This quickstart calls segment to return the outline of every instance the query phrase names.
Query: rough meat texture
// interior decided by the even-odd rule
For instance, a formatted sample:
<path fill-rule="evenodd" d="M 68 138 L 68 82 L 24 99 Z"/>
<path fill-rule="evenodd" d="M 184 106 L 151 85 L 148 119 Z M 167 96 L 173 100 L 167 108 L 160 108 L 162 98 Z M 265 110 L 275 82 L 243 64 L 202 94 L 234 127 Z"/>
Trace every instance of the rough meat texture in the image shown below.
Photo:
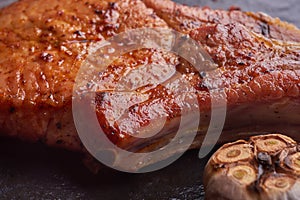
<path fill-rule="evenodd" d="M 222 25 L 222 24 L 200 27 L 190 32 L 191 37 L 202 44 L 204 48 L 218 65 L 218 70 L 221 75 L 216 81 L 213 75 L 204 84 L 199 73 L 190 73 L 194 70 L 191 65 L 173 55 L 166 56 L 164 52 L 156 51 L 138 51 L 131 55 L 127 54 L 109 67 L 99 81 L 100 85 L 110 84 L 110 90 L 105 89 L 98 92 L 97 100 L 99 121 L 105 131 L 113 141 L 126 148 L 131 148 L 136 139 L 127 134 L 135 135 L 151 130 L 153 126 L 148 127 L 150 123 L 155 124 L 167 117 L 167 126 L 178 119 L 182 114 L 184 115 L 198 108 L 192 100 L 196 96 L 190 95 L 196 92 L 202 115 L 210 112 L 210 95 L 205 84 L 212 84 L 217 81 L 225 90 L 228 108 L 233 108 L 240 106 L 257 105 L 261 103 L 267 106 L 287 98 L 289 102 L 299 102 L 300 76 L 300 44 L 276 41 L 267 39 L 248 30 L 244 26 L 235 24 Z M 172 78 L 157 86 L 147 86 L 134 90 L 136 95 L 130 98 L 125 95 L 119 95 L 113 90 L 119 81 L 118 77 L 122 77 L 122 73 L 146 65 L 153 62 L 162 66 L 171 65 L 167 73 L 172 73 L 172 69 L 178 72 Z M 123 108 L 128 108 L 129 113 L 116 119 L 112 113 Z M 174 130 L 171 129 L 158 138 L 166 141 L 162 144 L 169 142 L 168 134 L 172 134 Z M 155 143 L 157 138 L 150 138 L 144 145 Z M 227 120 L 231 120 L 229 109 Z M 250 110 L 246 114 L 256 114 Z M 270 119 L 265 119 L 266 126 Z M 158 111 L 159 106 L 165 108 Z M 186 87 L 188 81 L 191 87 Z M 234 119 L 229 125 L 234 125 Z M 150 68 L 147 74 L 151 74 Z M 296 119 L 295 124 L 300 122 Z"/>
<path fill-rule="evenodd" d="M 1 10 L 0 15 L 0 67 L 0 99 L 1 105 L 0 128 L 2 134 L 21 138 L 33 141 L 41 140 L 50 145 L 57 145 L 65 148 L 77 150 L 82 149 L 73 123 L 71 108 L 71 100 L 73 83 L 78 69 L 86 56 L 88 46 L 93 42 L 99 41 L 125 30 L 140 27 L 166 27 L 165 23 L 157 17 L 151 9 L 147 9 L 140 0 L 124 0 L 120 2 L 91 0 L 87 1 L 77 0 L 69 2 L 57 0 L 23 0 Z"/>
<path fill-rule="evenodd" d="M 222 80 L 227 90 L 229 106 L 262 102 L 273 102 L 287 97 L 297 101 L 299 94 L 299 44 L 267 39 L 268 38 L 298 42 L 300 31 L 292 25 L 258 14 L 245 13 L 238 11 L 213 11 L 208 9 L 192 8 L 177 5 L 180 11 L 173 13 L 172 7 L 173 3 L 166 1 L 164 7 L 156 1 L 145 0 L 146 5 L 154 8 L 155 12 L 139 0 L 121 0 L 115 3 L 111 1 L 87 0 L 89 1 L 74 0 L 70 2 L 54 0 L 23 0 L 0 11 L 0 77 L 0 100 L 1 104 L 0 129 L 3 134 L 33 141 L 40 140 L 51 146 L 58 146 L 74 150 L 82 150 L 82 146 L 78 138 L 73 122 L 71 110 L 71 103 L 72 89 L 77 71 L 87 54 L 88 46 L 92 43 L 105 39 L 125 30 L 141 27 L 171 27 L 190 35 L 203 44 L 205 48 L 223 71 Z M 155 57 L 161 63 L 181 69 L 183 74 L 188 64 L 174 56 L 153 50 L 143 50 L 131 55 L 124 55 L 122 61 L 113 65 L 109 74 L 118 73 L 118 68 L 129 67 L 137 67 L 132 64 Z M 170 116 L 169 121 L 175 120 L 178 116 L 177 101 L 171 105 L 169 97 L 164 95 L 167 89 L 158 86 L 152 89 L 152 95 L 149 100 L 137 106 L 148 108 L 154 100 L 163 102 L 165 106 L 170 108 L 165 115 Z M 196 89 L 202 106 L 209 108 L 209 96 L 198 75 L 189 75 L 193 86 L 192 91 Z M 180 86 L 180 82 L 184 80 L 183 76 L 168 80 L 176 86 Z M 106 124 L 105 113 L 99 110 L 98 115 L 101 125 Z M 99 109 L 106 103 L 102 96 L 98 95 Z M 130 145 L 130 140 L 123 140 L 124 147 Z M 103 77 L 104 82 L 112 82 L 116 80 L 110 80 Z M 213 17 L 210 21 L 209 16 L 218 16 L 219 21 Z M 110 107 L 103 107 L 103 111 L 109 111 Z M 265 26 L 269 27 L 267 32 L 262 31 Z M 264 36 L 256 34 L 248 30 L 264 34 Z M 107 126 L 109 130 L 119 128 Z M 141 122 L 146 118 L 140 117 Z M 172 62 L 168 57 L 173 57 Z M 145 126 L 145 123 L 137 127 Z M 156 13 L 163 18 L 157 17 Z"/>
<path fill-rule="evenodd" d="M 264 13 L 242 12 L 238 10 L 224 11 L 226 10 L 213 10 L 207 7 L 203 8 L 199 7 L 190 7 L 182 5 L 175 3 L 170 0 L 144 0 L 144 3 L 149 7 L 154 9 L 158 16 L 167 22 L 169 26 L 180 32 L 188 33 L 192 30 L 201 27 L 202 25 L 217 24 L 239 23 L 245 26 L 249 29 L 255 32 L 263 35 L 267 37 L 281 40 L 290 41 L 300 42 L 300 33 L 297 27 L 291 24 L 281 21 L 277 18 L 272 18 Z"/>

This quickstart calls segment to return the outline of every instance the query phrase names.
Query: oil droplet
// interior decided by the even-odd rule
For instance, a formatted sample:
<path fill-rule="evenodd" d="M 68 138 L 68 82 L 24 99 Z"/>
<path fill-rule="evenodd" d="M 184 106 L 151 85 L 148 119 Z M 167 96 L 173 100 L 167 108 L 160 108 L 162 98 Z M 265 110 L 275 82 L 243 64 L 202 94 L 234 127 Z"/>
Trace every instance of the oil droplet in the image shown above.
<path fill-rule="evenodd" d="M 143 165 L 143 163 L 144 162 L 140 161 L 139 160 L 138 165 Z"/>
<path fill-rule="evenodd" d="M 108 50 L 108 54 L 109 53 L 111 54 L 115 52 L 115 49 L 113 48 L 109 48 Z"/>

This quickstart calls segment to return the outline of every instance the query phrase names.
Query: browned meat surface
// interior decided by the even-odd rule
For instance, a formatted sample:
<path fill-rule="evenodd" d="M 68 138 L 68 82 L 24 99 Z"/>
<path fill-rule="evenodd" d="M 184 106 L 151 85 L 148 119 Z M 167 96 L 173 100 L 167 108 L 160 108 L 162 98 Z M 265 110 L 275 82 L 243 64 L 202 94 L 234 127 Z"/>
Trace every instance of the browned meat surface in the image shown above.
<path fill-rule="evenodd" d="M 194 69 L 191 65 L 173 55 L 167 55 L 163 52 L 153 51 L 138 51 L 131 55 L 127 54 L 108 68 L 99 82 L 100 86 L 110 82 L 110 90 L 99 91 L 97 96 L 98 116 L 103 128 L 113 141 L 124 148 L 137 149 L 131 144 L 142 143 L 138 148 L 147 148 L 153 142 L 153 148 L 160 147 L 171 141 L 174 131 L 174 121 L 178 122 L 182 114 L 185 115 L 198 108 L 192 99 L 196 97 L 190 94 L 196 94 L 203 117 L 203 122 L 209 121 L 210 103 L 210 95 L 199 73 L 193 73 Z M 222 25 L 222 24 L 201 27 L 190 32 L 192 38 L 200 42 L 218 65 L 218 71 L 222 74 L 218 81 L 225 90 L 226 94 L 228 110 L 226 128 L 231 127 L 231 129 L 247 126 L 250 130 L 260 131 L 253 128 L 263 122 L 265 127 L 274 126 L 275 121 L 283 124 L 298 125 L 300 120 L 292 114 L 298 115 L 300 77 L 300 44 L 270 40 L 265 38 L 250 31 L 241 25 L 235 24 Z M 113 90 L 121 76 L 120 72 L 124 72 L 149 65 L 149 61 L 164 66 L 168 63 L 167 72 L 174 76 L 162 84 L 155 86 L 147 86 L 134 90 L 136 95 L 129 100 L 129 96 L 119 94 Z M 147 140 L 138 140 L 130 135 L 142 135 L 154 129 L 153 124 L 158 124 L 167 116 L 167 124 L 163 134 Z M 124 108 L 129 108 L 127 113 L 116 119 L 112 113 L 120 112 Z M 240 135 L 224 135 L 223 140 L 227 141 Z M 205 84 L 212 83 L 217 80 L 207 78 Z M 291 108 L 287 108 L 287 103 L 295 110 L 291 112 Z M 198 139 L 195 146 L 204 139 Z M 187 79 L 191 87 L 186 87 Z M 280 119 L 281 115 L 291 115 Z M 150 75 L 152 68 L 147 68 Z M 161 111 L 157 111 L 160 107 L 165 108 Z M 198 136 L 203 137 L 206 131 Z M 206 128 L 205 122 L 202 127 Z M 300 139 L 299 135 L 294 137 Z M 262 108 L 269 109 L 263 111 Z M 274 112 L 279 114 L 274 116 Z M 236 112 L 238 108 L 242 109 Z M 268 118 L 264 119 L 267 114 Z"/>
<path fill-rule="evenodd" d="M 255 32 L 263 35 L 270 38 L 300 42 L 300 33 L 297 27 L 291 24 L 281 21 L 277 18 L 274 19 L 263 13 L 243 12 L 236 10 L 227 11 L 223 10 L 213 10 L 209 8 L 193 7 L 186 6 L 172 2 L 171 0 L 144 0 L 145 4 L 149 7 L 154 9 L 158 16 L 165 20 L 169 26 L 179 31 L 187 33 L 190 31 L 203 25 L 220 23 L 224 24 L 233 23 L 238 23 L 243 25 Z"/>
<path fill-rule="evenodd" d="M 71 100 L 73 83 L 78 69 L 86 56 L 88 46 L 94 42 L 100 41 L 119 32 L 138 27 L 166 27 L 166 23 L 159 19 L 151 9 L 146 8 L 140 0 L 123 0 L 116 3 L 112 1 L 84 0 L 65 1 L 55 0 L 23 0 L 1 10 L 0 15 L 0 99 L 1 105 L 0 128 L 2 134 L 34 141 L 40 140 L 50 145 L 57 145 L 65 148 L 77 150 L 81 148 L 73 122 L 71 110 Z"/>
<path fill-rule="evenodd" d="M 100 0 L 74 0 L 69 2 L 54 0 L 23 0 L 0 11 L 0 112 L 0 128 L 3 135 L 21 138 L 32 141 L 41 141 L 49 145 L 75 150 L 83 150 L 73 123 L 71 106 L 73 85 L 76 74 L 82 62 L 86 57 L 89 45 L 110 37 L 120 32 L 140 27 L 171 27 L 188 34 L 197 41 L 201 43 L 218 65 L 218 70 L 222 75 L 220 81 L 226 92 L 228 104 L 228 112 L 225 130 L 237 130 L 241 127 L 248 127 L 252 124 L 260 125 L 262 118 L 267 127 L 276 124 L 280 127 L 299 125 L 299 69 L 300 61 L 299 29 L 284 22 L 257 14 L 244 13 L 239 11 L 213 11 L 208 9 L 192 8 L 176 5 L 179 10 L 174 13 L 174 4 L 168 1 L 163 5 L 157 1 L 146 1 L 147 6 L 156 9 L 147 8 L 143 2 L 138 0 L 120 0 L 116 2 Z M 154 149 L 166 143 L 171 138 L 172 129 L 178 122 L 180 107 L 184 108 L 184 115 L 197 108 L 189 102 L 194 97 L 187 94 L 196 94 L 200 105 L 204 124 L 201 129 L 194 146 L 199 146 L 203 139 L 210 112 L 210 97 L 200 75 L 194 72 L 192 67 L 184 60 L 170 53 L 151 49 L 145 49 L 120 56 L 99 79 L 99 84 L 109 84 L 112 89 L 120 76 L 127 70 L 135 69 L 148 64 L 150 74 L 152 64 L 168 65 L 174 75 L 163 85 L 156 85 L 136 92 L 137 97 L 141 97 L 142 102 L 127 101 L 126 96 L 120 97 L 130 105 L 130 114 L 122 117 L 118 125 L 113 125 L 109 114 L 117 109 L 110 106 L 110 101 L 115 100 L 114 94 L 106 90 L 99 90 L 96 100 L 98 118 L 107 135 L 124 148 L 141 151 L 145 148 Z M 150 122 L 157 121 L 167 116 L 166 131 L 155 137 L 138 143 L 127 133 L 150 132 L 154 127 L 148 126 Z M 226 134 L 221 141 L 227 141 L 240 136 L 236 134 Z M 187 81 L 192 87 L 184 88 L 180 87 Z M 159 106 L 163 106 L 163 112 L 156 112 Z M 116 108 L 128 106 L 123 104 Z"/>

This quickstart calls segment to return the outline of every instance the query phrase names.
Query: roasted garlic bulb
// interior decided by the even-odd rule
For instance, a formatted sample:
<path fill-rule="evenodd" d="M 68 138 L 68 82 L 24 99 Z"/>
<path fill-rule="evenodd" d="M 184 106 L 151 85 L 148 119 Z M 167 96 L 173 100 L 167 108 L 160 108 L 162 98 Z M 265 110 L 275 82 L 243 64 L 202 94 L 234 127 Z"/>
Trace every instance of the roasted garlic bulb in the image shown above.
<path fill-rule="evenodd" d="M 240 140 L 232 143 L 225 144 L 211 157 L 206 166 L 204 174 L 204 183 L 206 199 L 219 200 L 300 200 L 300 152 L 297 143 L 289 137 L 279 134 L 267 134 L 269 135 L 252 136 L 249 141 Z"/>

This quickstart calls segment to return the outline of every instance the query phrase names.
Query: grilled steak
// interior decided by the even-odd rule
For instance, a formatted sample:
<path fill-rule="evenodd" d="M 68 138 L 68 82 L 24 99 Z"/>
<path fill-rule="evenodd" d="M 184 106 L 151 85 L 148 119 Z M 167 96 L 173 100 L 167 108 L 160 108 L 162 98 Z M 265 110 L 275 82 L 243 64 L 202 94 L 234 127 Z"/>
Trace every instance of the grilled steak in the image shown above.
<path fill-rule="evenodd" d="M 0 77 L 0 97 L 1 107 L 0 124 L 1 134 L 31 141 L 41 141 L 51 146 L 57 146 L 76 151 L 85 151 L 77 135 L 72 116 L 72 90 L 77 72 L 87 55 L 90 45 L 124 31 L 141 27 L 170 27 L 187 34 L 203 45 L 218 66 L 218 70 L 222 75 L 220 80 L 226 91 L 228 106 L 228 113 L 225 130 L 243 130 L 239 128 L 252 126 L 253 130 L 265 130 L 259 126 L 275 128 L 274 124 L 286 128 L 299 125 L 298 109 L 299 99 L 299 64 L 300 48 L 298 43 L 300 31 L 290 24 L 259 14 L 236 11 L 215 11 L 208 9 L 192 8 L 176 5 L 169 1 L 164 2 L 147 0 L 145 4 L 139 0 L 100 1 L 92 0 L 75 0 L 69 2 L 54 0 L 22 0 L 0 11 Z M 112 125 L 108 115 L 115 109 L 108 104 L 116 97 L 107 90 L 98 90 L 96 99 L 98 120 L 108 136 L 121 147 L 135 151 L 142 151 L 155 149 L 167 143 L 172 137 L 172 127 L 177 125 L 180 114 L 178 104 L 182 104 L 186 114 L 197 107 L 189 104 L 189 92 L 196 94 L 201 108 L 202 125 L 199 129 L 198 137 L 193 146 L 198 147 L 202 142 L 210 115 L 210 97 L 206 86 L 202 84 L 202 77 L 193 71 L 193 67 L 184 60 L 170 53 L 152 49 L 144 49 L 123 55 L 108 68 L 99 79 L 100 83 L 110 83 L 112 88 L 124 71 L 129 70 L 145 65 L 157 64 L 170 66 L 170 70 L 180 72 L 166 80 L 173 89 L 160 85 L 148 88 L 143 92 L 137 91 L 137 96 L 148 96 L 143 102 L 129 102 L 131 114 L 123 117 L 118 126 Z M 152 131 L 149 122 L 158 121 L 163 117 L 167 117 L 167 131 L 153 138 L 139 142 L 127 133 L 136 134 L 139 130 Z M 225 134 L 221 141 L 227 141 L 241 136 L 237 134 Z M 184 94 L 180 85 L 188 79 L 191 86 Z M 155 111 L 157 105 L 163 105 L 165 113 L 142 112 L 145 111 Z M 172 13 L 174 5 L 177 11 Z"/>
<path fill-rule="evenodd" d="M 300 139 L 298 126 L 300 122 L 299 113 L 299 106 L 300 44 L 278 41 L 268 39 L 251 31 L 239 24 L 216 25 L 204 26 L 190 32 L 190 36 L 200 43 L 218 65 L 218 69 L 213 72 L 219 71 L 221 75 L 218 80 L 207 78 L 204 84 L 202 74 L 197 73 L 190 64 L 174 55 L 167 55 L 163 52 L 154 50 L 140 51 L 125 55 L 111 65 L 103 74 L 99 81 L 100 86 L 110 82 L 110 89 L 99 90 L 96 97 L 98 120 L 105 132 L 112 141 L 119 146 L 130 151 L 147 152 L 156 150 L 170 143 L 178 127 L 182 115 L 190 115 L 195 111 L 201 111 L 201 122 L 199 127 L 188 127 L 194 130 L 198 128 L 198 135 L 192 147 L 199 148 L 205 136 L 211 116 L 211 96 L 205 84 L 213 84 L 216 80 L 225 90 L 228 108 L 224 130 L 219 142 L 226 142 L 264 132 L 285 131 L 297 139 Z M 149 65 L 149 60 L 157 65 L 169 67 L 163 68 L 166 74 L 173 74 L 172 78 L 158 85 L 145 85 L 134 90 L 134 97 L 118 93 L 116 88 L 120 77 L 128 76 L 128 71 Z M 154 136 L 146 139 L 140 139 L 135 136 L 146 135 L 155 130 L 160 130 L 155 126 L 161 126 L 160 122 L 165 120 L 164 129 Z M 182 138 L 181 145 L 188 145 L 186 139 L 191 138 L 192 131 L 187 129 L 186 138 Z M 181 153 L 177 142 L 170 150 L 174 153 Z M 146 68 L 149 75 L 153 68 Z M 123 83 L 134 85 L 130 80 Z M 128 107 L 128 112 L 119 115 Z M 193 101 L 196 97 L 199 105 Z M 188 88 L 187 79 L 190 83 Z M 164 155 L 160 155 L 161 160 Z"/>
<path fill-rule="evenodd" d="M 0 126 L 2 134 L 21 138 L 32 141 L 40 140 L 50 145 L 55 145 L 74 150 L 81 150 L 81 146 L 74 126 L 71 109 L 72 88 L 77 71 L 86 56 L 88 46 L 94 42 L 100 41 L 115 34 L 129 29 L 141 27 L 166 27 L 166 23 L 157 17 L 153 11 L 149 9 L 139 0 L 127 0 L 116 3 L 109 1 L 73 1 L 69 3 L 63 1 L 43 0 L 37 1 L 23 0 L 1 10 L 0 15 L 0 40 L 1 50 L 0 54 L 1 60 L 0 75 L 1 73 L 0 96 L 1 107 Z"/>

